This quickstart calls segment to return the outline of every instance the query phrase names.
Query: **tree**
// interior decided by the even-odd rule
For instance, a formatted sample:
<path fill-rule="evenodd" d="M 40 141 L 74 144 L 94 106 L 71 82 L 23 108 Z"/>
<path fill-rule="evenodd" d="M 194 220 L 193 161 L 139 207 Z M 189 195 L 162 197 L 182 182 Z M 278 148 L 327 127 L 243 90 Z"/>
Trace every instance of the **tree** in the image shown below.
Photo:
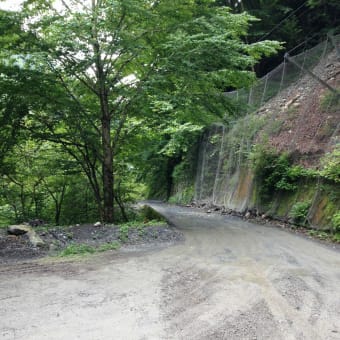
<path fill-rule="evenodd" d="M 282 62 L 284 52 L 294 49 L 294 53 L 298 53 L 306 48 L 310 48 L 326 38 L 326 33 L 339 27 L 340 21 L 340 17 L 338 14 L 340 10 L 340 2 L 337 0 L 267 0 L 221 0 L 217 2 L 222 6 L 226 4 L 230 5 L 237 14 L 246 11 L 260 20 L 254 24 L 247 39 L 251 42 L 267 39 L 272 39 L 284 42 L 285 50 L 273 57 L 263 60 L 256 68 L 256 73 L 261 76 L 267 73 Z M 299 48 L 295 49 L 299 44 Z"/>
<path fill-rule="evenodd" d="M 1 187 L 2 185 L 1 195 L 12 208 L 16 222 L 26 221 L 33 218 L 42 218 L 48 221 L 53 221 L 58 225 L 60 224 L 61 212 L 64 199 L 68 189 L 73 181 L 75 176 L 79 171 L 79 167 L 67 154 L 63 153 L 61 147 L 57 148 L 49 142 L 42 142 L 38 143 L 29 139 L 19 143 L 12 148 L 11 152 L 4 157 L 0 173 Z"/>
<path fill-rule="evenodd" d="M 10 69 L 5 72 L 5 89 L 9 80 L 9 72 L 16 70 L 15 77 L 10 79 L 17 84 L 25 84 L 28 94 L 25 99 L 28 110 L 23 126 L 36 138 L 61 144 L 66 151 L 76 159 L 89 179 L 103 221 L 112 222 L 114 218 L 114 176 L 119 169 L 115 161 L 136 130 L 137 125 L 162 126 L 175 119 L 179 125 L 191 120 L 200 123 L 211 121 L 213 117 L 224 117 L 230 104 L 222 93 L 226 88 L 243 86 L 253 80 L 252 65 L 261 57 L 275 52 L 279 44 L 269 41 L 246 45 L 243 40 L 251 21 L 256 20 L 247 14 L 231 14 L 228 8 L 215 6 L 215 0 L 193 1 L 103 0 L 80 1 L 76 0 L 63 0 L 61 8 L 55 8 L 53 0 L 30 0 L 25 2 L 24 9 L 20 15 L 24 30 L 17 33 L 33 37 L 32 50 L 27 52 L 27 46 L 22 46 L 22 63 L 18 65 L 11 64 Z M 23 70 L 34 75 L 35 84 L 27 87 L 27 82 L 17 75 Z M 13 38 L 9 37 L 2 54 L 2 62 L 6 52 L 13 59 Z M 29 96 L 33 91 L 36 103 Z"/>

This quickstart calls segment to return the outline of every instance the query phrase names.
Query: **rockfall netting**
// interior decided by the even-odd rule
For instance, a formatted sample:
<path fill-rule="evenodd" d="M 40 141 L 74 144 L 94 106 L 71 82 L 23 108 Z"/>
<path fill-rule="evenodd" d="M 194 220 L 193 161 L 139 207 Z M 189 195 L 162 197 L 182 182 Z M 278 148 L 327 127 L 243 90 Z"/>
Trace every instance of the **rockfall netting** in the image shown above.
<path fill-rule="evenodd" d="M 335 89 L 339 86 L 340 62 L 340 35 L 337 35 L 300 54 L 290 57 L 295 63 L 289 62 L 286 58 L 283 63 L 258 81 L 250 89 L 242 89 L 225 94 L 236 103 L 238 119 L 228 127 L 221 124 L 215 124 L 206 132 L 202 138 L 197 170 L 195 190 L 195 198 L 196 202 L 216 205 L 240 211 L 246 210 L 249 206 L 252 197 L 253 175 L 251 170 L 249 157 L 255 143 L 267 143 L 280 152 L 284 151 L 296 155 L 301 165 L 317 168 L 324 153 L 330 151 L 340 142 L 339 133 L 339 102 L 337 96 L 306 71 L 306 69 Z M 323 92 L 323 99 L 317 94 Z"/>

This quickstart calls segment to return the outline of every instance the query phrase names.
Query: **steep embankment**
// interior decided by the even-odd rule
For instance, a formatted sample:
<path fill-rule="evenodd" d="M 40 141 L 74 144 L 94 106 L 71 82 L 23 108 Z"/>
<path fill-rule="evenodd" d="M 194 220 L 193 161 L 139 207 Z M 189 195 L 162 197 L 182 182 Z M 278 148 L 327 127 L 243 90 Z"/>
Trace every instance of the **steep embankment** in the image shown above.
<path fill-rule="evenodd" d="M 340 218 L 340 187 L 339 183 L 340 159 L 340 133 L 339 128 L 340 102 L 334 94 L 313 77 L 299 70 L 290 71 L 289 65 L 282 65 L 282 73 L 276 83 L 265 80 L 263 87 L 263 94 L 259 94 L 262 103 L 266 93 L 276 86 L 280 86 L 279 93 L 254 112 L 242 117 L 229 129 L 222 125 L 215 125 L 203 136 L 198 160 L 194 199 L 199 203 L 211 204 L 242 212 L 250 211 L 259 214 L 265 214 L 299 224 L 306 224 L 320 228 L 337 228 Z M 334 88 L 340 88 L 340 62 L 334 50 L 321 56 L 316 66 L 309 68 L 315 74 Z"/>

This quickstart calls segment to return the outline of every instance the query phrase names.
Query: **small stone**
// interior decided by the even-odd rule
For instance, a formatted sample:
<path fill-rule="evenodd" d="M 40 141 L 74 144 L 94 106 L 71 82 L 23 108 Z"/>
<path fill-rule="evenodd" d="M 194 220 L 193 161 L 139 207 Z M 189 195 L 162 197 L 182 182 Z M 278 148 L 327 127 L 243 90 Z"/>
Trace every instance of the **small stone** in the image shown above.
<path fill-rule="evenodd" d="M 245 218 L 248 219 L 249 219 L 251 215 L 249 211 L 245 214 Z"/>
<path fill-rule="evenodd" d="M 96 222 L 95 224 L 94 222 L 94 227 L 100 227 L 101 226 L 101 222 Z"/>

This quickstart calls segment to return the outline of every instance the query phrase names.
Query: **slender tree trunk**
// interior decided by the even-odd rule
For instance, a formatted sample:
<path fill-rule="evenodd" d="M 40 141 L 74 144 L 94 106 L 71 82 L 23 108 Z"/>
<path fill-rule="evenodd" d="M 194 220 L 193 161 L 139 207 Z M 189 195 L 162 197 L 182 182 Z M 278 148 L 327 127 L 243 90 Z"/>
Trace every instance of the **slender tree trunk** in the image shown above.
<path fill-rule="evenodd" d="M 102 137 L 103 159 L 102 165 L 103 181 L 103 186 L 104 208 L 104 222 L 110 222 L 110 223 L 114 221 L 114 192 L 113 185 L 114 187 L 113 164 L 113 154 L 111 145 L 110 124 L 111 122 L 110 117 L 104 116 L 102 120 Z"/>
<path fill-rule="evenodd" d="M 113 152 L 111 142 L 111 113 L 109 108 L 108 91 L 106 84 L 107 79 L 104 70 L 100 40 L 98 36 L 97 23 L 98 8 L 102 5 L 99 1 L 92 0 L 92 36 L 93 42 L 92 44 L 94 52 L 97 83 L 98 92 L 97 92 L 100 102 L 101 116 L 102 150 L 103 154 L 102 167 L 103 195 L 103 222 L 114 222 L 114 193 L 113 156 Z"/>
<path fill-rule="evenodd" d="M 27 218 L 26 209 L 26 200 L 24 192 L 24 188 L 23 185 L 20 185 L 20 198 L 22 213 L 22 219 L 24 222 Z"/>
<path fill-rule="evenodd" d="M 121 200 L 122 199 L 118 198 L 115 194 L 115 199 L 118 205 L 122 215 L 124 222 L 128 222 L 129 220 L 126 213 L 124 206 L 124 205 Z"/>
<path fill-rule="evenodd" d="M 123 218 L 125 222 L 129 222 L 128 217 L 126 213 L 124 205 L 122 201 L 121 196 L 120 183 L 122 182 L 119 182 L 115 191 L 114 194 L 115 201 L 116 201 L 119 207 Z"/>
<path fill-rule="evenodd" d="M 64 182 L 63 185 L 62 190 L 59 197 L 58 196 L 56 193 L 55 200 L 55 209 L 56 207 L 55 214 L 55 221 L 56 225 L 58 225 L 60 224 L 60 220 L 62 208 L 62 205 L 63 203 L 66 190 L 66 185 Z"/>

